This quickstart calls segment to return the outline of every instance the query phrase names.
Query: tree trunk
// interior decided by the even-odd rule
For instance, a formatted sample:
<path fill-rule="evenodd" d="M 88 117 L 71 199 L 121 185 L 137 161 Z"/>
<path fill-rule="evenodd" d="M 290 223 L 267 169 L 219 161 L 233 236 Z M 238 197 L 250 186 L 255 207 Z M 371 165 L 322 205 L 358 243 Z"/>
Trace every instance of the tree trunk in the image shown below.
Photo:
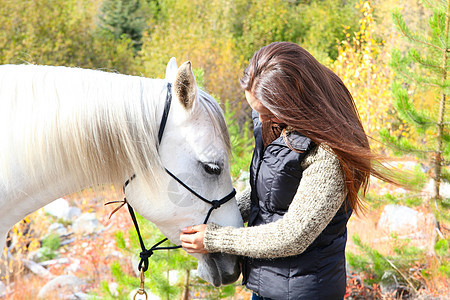
<path fill-rule="evenodd" d="M 443 137 L 445 106 L 446 99 L 445 88 L 445 82 L 447 78 L 447 54 L 450 50 L 449 48 L 443 50 L 442 73 L 442 80 L 443 86 L 441 89 L 441 96 L 439 108 L 439 112 L 437 124 L 437 143 L 434 162 L 435 180 L 435 201 L 440 199 L 440 189 L 441 175 L 442 161 L 443 141 Z M 445 23 L 445 41 L 448 40 L 450 12 L 450 0 L 447 0 L 446 25 Z"/>
<path fill-rule="evenodd" d="M 186 277 L 185 284 L 183 292 L 182 300 L 189 300 L 189 296 L 190 290 L 189 292 L 190 278 L 190 270 L 188 269 L 184 271 L 186 271 Z"/>

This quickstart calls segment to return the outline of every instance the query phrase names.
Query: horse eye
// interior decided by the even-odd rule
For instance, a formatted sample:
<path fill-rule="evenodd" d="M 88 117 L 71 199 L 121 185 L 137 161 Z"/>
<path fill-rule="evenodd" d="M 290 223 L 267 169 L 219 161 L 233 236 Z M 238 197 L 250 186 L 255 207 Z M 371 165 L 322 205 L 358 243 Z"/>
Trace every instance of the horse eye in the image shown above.
<path fill-rule="evenodd" d="M 211 163 L 203 163 L 203 167 L 206 173 L 213 175 L 220 175 L 221 173 L 221 169 L 218 165 Z"/>

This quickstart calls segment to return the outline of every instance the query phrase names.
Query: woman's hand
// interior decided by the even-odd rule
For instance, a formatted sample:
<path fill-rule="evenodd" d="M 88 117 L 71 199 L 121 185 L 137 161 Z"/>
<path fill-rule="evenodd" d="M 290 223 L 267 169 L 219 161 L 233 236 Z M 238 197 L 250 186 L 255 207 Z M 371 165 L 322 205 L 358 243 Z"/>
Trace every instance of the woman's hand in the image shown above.
<path fill-rule="evenodd" d="M 181 245 L 188 253 L 207 253 L 204 246 L 204 236 L 206 228 L 206 224 L 202 224 L 200 225 L 190 226 L 183 228 L 180 235 Z"/>

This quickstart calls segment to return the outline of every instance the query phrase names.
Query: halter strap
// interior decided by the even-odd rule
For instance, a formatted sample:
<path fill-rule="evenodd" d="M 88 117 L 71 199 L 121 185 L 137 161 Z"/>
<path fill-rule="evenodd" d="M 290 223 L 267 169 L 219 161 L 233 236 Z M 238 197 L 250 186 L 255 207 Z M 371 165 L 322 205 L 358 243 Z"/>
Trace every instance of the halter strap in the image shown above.
<path fill-rule="evenodd" d="M 206 224 L 213 210 L 218 208 L 223 204 L 227 202 L 233 198 L 236 194 L 236 190 L 233 188 L 232 192 L 230 193 L 226 196 L 219 200 L 209 200 L 200 195 L 195 191 L 192 189 L 172 173 L 169 170 L 165 169 L 168 174 L 169 175 L 186 189 L 196 196 L 196 197 L 205 202 L 211 205 L 211 206 L 203 223 Z"/>
<path fill-rule="evenodd" d="M 145 244 L 141 235 L 138 223 L 133 209 L 130 204 L 126 201 L 126 197 L 124 197 L 124 203 L 126 203 L 138 235 L 140 245 L 142 250 L 140 253 L 140 261 L 137 269 L 146 272 L 149 265 L 149 258 L 153 255 L 153 251 L 158 250 L 168 250 L 181 248 L 181 246 L 158 247 L 159 245 L 168 240 L 167 237 L 154 245 L 149 249 L 146 249 Z M 208 211 L 205 219 L 203 223 L 206 224 L 213 210 L 218 208 L 225 203 L 232 199 L 236 194 L 236 190 L 234 189 L 226 196 L 218 200 L 208 200 L 199 194 L 187 185 L 172 173 L 165 168 L 166 173 L 169 175 L 191 193 L 201 200 L 211 205 L 211 207 Z M 158 142 L 160 145 L 170 110 L 172 99 L 171 83 L 167 83 L 167 94 L 162 117 L 158 134 Z M 134 174 L 127 180 L 126 180 L 123 186 L 123 192 L 125 196 L 125 189 L 130 182 L 137 176 Z"/>
<path fill-rule="evenodd" d="M 172 99 L 172 93 L 171 89 L 172 85 L 171 83 L 167 83 L 167 91 L 164 109 L 162 117 L 158 134 L 158 141 L 160 145 L 165 128 L 170 110 Z"/>
<path fill-rule="evenodd" d="M 127 201 L 127 205 L 133 222 L 137 232 L 140 245 L 142 250 L 140 253 L 140 261 L 138 266 L 138 270 L 147 271 L 149 264 L 149 258 L 153 255 L 153 251 L 158 250 L 164 250 L 177 249 L 182 247 L 180 246 L 158 247 L 158 246 L 169 239 L 165 238 L 159 242 L 153 245 L 150 249 L 146 249 L 143 239 L 141 235 L 138 223 L 133 209 L 129 203 Z"/>

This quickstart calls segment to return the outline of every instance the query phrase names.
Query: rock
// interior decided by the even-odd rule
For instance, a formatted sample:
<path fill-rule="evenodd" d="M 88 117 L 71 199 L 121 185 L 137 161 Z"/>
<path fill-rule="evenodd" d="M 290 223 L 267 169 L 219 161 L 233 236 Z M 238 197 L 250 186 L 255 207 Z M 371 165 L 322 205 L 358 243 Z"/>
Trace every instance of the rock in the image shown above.
<path fill-rule="evenodd" d="M 74 273 L 73 274 L 81 270 L 81 263 L 80 259 L 73 259 L 73 261 L 70 265 L 65 268 L 66 272 L 70 274 L 70 273 Z"/>
<path fill-rule="evenodd" d="M 386 296 L 390 299 L 410 299 L 411 292 L 410 287 L 398 282 L 397 278 L 394 271 L 385 271 L 381 279 L 379 286 L 380 286 L 381 294 Z"/>
<path fill-rule="evenodd" d="M 4 297 L 5 295 L 6 297 L 6 288 L 5 284 L 1 281 L 0 282 L 0 298 Z"/>
<path fill-rule="evenodd" d="M 119 285 L 119 284 L 115 282 L 110 282 L 109 284 L 108 282 L 108 287 L 110 292 L 112 296 L 117 297 L 119 296 L 119 291 L 118 293 Z"/>
<path fill-rule="evenodd" d="M 176 270 L 169 270 L 168 278 L 169 280 L 169 285 L 175 285 L 177 284 L 180 277 L 180 275 L 179 277 L 180 271 Z"/>
<path fill-rule="evenodd" d="M 383 231 L 389 236 L 385 237 L 389 239 L 391 235 L 394 234 L 400 239 L 406 239 L 410 240 L 409 245 L 424 249 L 429 254 L 434 254 L 434 246 L 436 234 L 435 226 L 436 222 L 435 216 L 431 213 L 419 212 L 409 207 L 397 205 L 387 205 L 384 209 L 378 221 L 377 228 Z"/>
<path fill-rule="evenodd" d="M 82 213 L 80 208 L 76 207 L 69 207 L 68 211 L 67 212 L 67 219 L 72 220 L 77 217 L 79 217 L 81 214 Z"/>
<path fill-rule="evenodd" d="M 408 207 L 399 205 L 386 205 L 382 213 L 378 222 L 378 228 L 387 232 L 388 233 L 400 233 L 404 234 L 416 232 L 418 224 L 418 212 Z"/>
<path fill-rule="evenodd" d="M 27 260 L 32 260 L 30 261 L 38 262 L 42 260 L 43 258 L 42 252 L 39 250 L 42 248 L 40 248 L 35 251 L 29 252 L 27 256 Z"/>
<path fill-rule="evenodd" d="M 432 198 L 433 197 L 436 195 L 435 190 L 435 181 L 432 179 L 430 179 L 422 191 L 425 194 Z M 450 183 L 445 182 L 441 182 L 440 185 L 440 195 L 443 199 L 444 198 L 450 199 Z"/>
<path fill-rule="evenodd" d="M 97 299 L 101 299 L 89 295 L 85 293 L 79 292 L 75 292 L 75 293 L 71 295 L 67 295 L 62 299 L 73 300 L 77 300 L 90 299 L 92 300 Z"/>
<path fill-rule="evenodd" d="M 68 233 L 68 232 L 64 225 L 60 223 L 52 223 L 48 228 L 49 231 L 52 231 L 56 233 L 61 236 L 62 235 L 67 235 Z"/>
<path fill-rule="evenodd" d="M 65 219 L 66 216 L 69 209 L 69 205 L 68 201 L 62 198 L 59 198 L 44 207 L 44 211 L 49 214 L 58 218 Z"/>
<path fill-rule="evenodd" d="M 70 262 L 69 258 L 64 257 L 62 258 L 61 258 L 45 261 L 39 263 L 39 265 L 43 266 L 44 267 L 52 266 L 57 265 L 66 265 L 70 263 Z"/>
<path fill-rule="evenodd" d="M 82 293 L 83 288 L 87 283 L 83 280 L 71 275 L 63 275 L 55 278 L 50 281 L 41 288 L 38 294 L 38 299 L 49 299 L 53 296 L 57 295 L 61 298 L 61 295 L 65 295 L 62 298 L 65 299 L 79 299 L 74 296 L 78 293 Z"/>
<path fill-rule="evenodd" d="M 101 229 L 101 225 L 97 219 L 95 214 L 93 213 L 84 213 L 74 221 L 72 225 L 72 229 L 75 233 L 84 234 L 90 234 L 95 232 Z"/>
<path fill-rule="evenodd" d="M 70 207 L 68 201 L 62 198 L 60 198 L 45 206 L 44 209 L 45 212 L 57 218 L 62 219 L 68 221 L 70 221 L 77 217 L 81 215 L 81 210 L 77 207 Z"/>
<path fill-rule="evenodd" d="M 385 271 L 380 281 L 380 288 L 383 295 L 390 294 L 391 294 L 397 290 L 398 286 L 398 281 L 396 277 L 395 272 L 391 271 Z"/>
<path fill-rule="evenodd" d="M 250 173 L 246 171 L 241 171 L 239 178 L 238 178 L 234 184 L 235 188 L 238 193 L 243 191 L 244 190 L 249 187 L 249 183 Z"/>
<path fill-rule="evenodd" d="M 60 246 L 64 246 L 72 243 L 76 241 L 76 238 L 68 238 L 70 239 L 66 239 L 62 241 L 61 242 Z"/>
<path fill-rule="evenodd" d="M 33 273 L 41 277 L 43 277 L 52 278 L 53 276 L 50 272 L 39 264 L 34 262 L 35 261 L 27 260 L 24 259 L 22 260 L 25 266 L 26 267 Z"/>

